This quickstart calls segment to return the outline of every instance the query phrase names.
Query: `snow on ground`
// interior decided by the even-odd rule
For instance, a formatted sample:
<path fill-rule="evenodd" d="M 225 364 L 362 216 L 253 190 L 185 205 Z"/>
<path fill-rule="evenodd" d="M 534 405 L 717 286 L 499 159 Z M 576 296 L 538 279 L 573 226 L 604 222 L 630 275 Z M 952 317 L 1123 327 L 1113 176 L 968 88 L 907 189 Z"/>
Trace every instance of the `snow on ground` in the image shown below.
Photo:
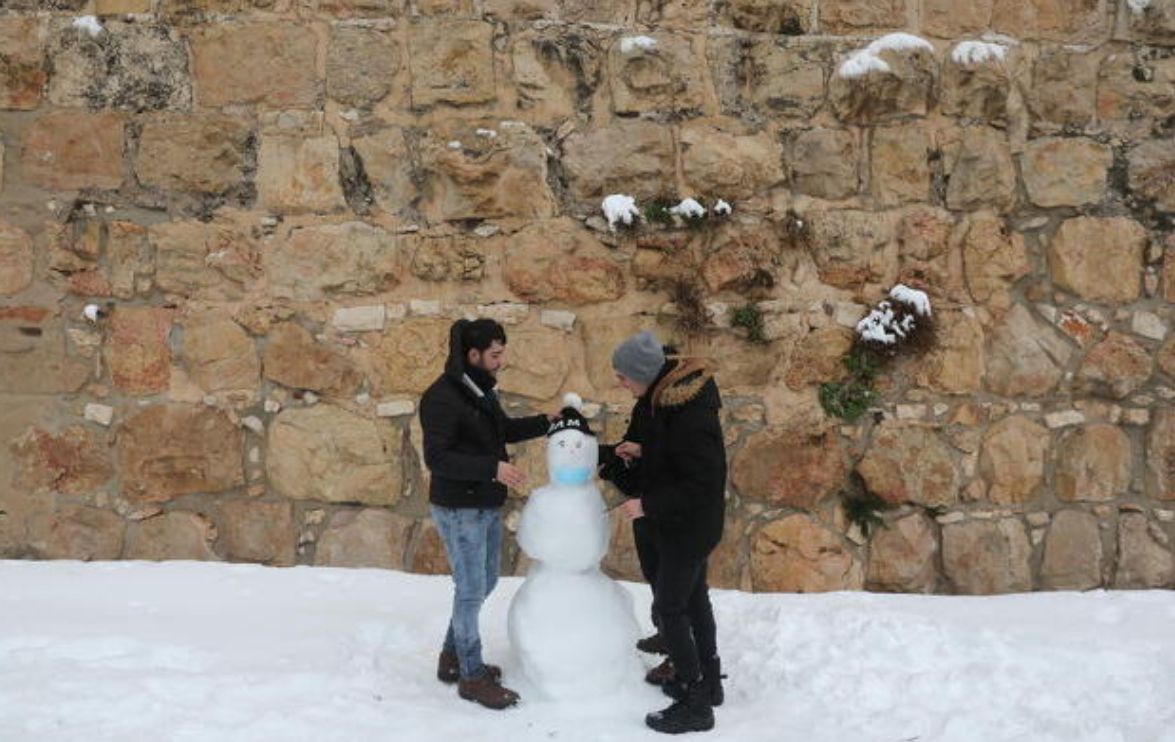
<path fill-rule="evenodd" d="M 461 700 L 434 677 L 437 648 L 449 613 L 449 579 L 384 571 L 194 563 L 0 562 L 0 739 L 4 742 L 298 742 L 505 740 L 520 742 L 650 740 L 660 738 L 643 727 L 643 713 L 665 704 L 657 690 L 645 686 L 625 696 L 570 703 L 540 703 L 526 697 L 518 708 L 496 713 Z M 1042 593 L 984 598 L 836 593 L 820 595 L 754 595 L 716 590 L 714 594 L 729 700 L 717 712 L 717 731 L 699 739 L 757 741 L 1175 742 L 1175 592 Z M 511 680 L 505 616 L 520 578 L 504 579 L 482 615 L 487 658 L 502 662 Z M 629 583 L 644 628 L 647 624 L 648 588 Z"/>

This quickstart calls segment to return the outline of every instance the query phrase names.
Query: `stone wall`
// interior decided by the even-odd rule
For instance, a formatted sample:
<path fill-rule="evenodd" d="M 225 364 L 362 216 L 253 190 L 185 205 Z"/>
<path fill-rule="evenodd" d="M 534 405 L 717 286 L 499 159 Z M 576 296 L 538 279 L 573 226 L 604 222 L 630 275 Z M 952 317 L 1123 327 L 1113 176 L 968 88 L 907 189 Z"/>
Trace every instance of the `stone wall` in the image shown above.
<path fill-rule="evenodd" d="M 760 590 L 866 589 L 951 593 L 1175 586 L 1175 343 L 1169 330 L 1175 320 L 1175 0 L 2 0 L 0 29 L 0 557 L 104 559 L 215 559 L 445 571 L 444 555 L 428 516 L 415 400 L 443 363 L 446 325 L 458 315 L 493 315 L 508 325 L 512 366 L 502 379 L 511 411 L 551 410 L 563 390 L 583 392 L 608 438 L 623 430 L 628 403 L 608 368 L 613 343 L 642 326 L 720 362 L 732 472 L 727 536 L 712 564 L 715 585 Z M 928 356 L 902 360 L 884 377 L 877 407 L 854 425 L 825 416 L 817 385 L 840 377 L 855 322 L 897 281 L 925 289 L 933 298 L 939 338 Z M 734 213 L 699 230 L 658 224 L 612 234 L 599 213 L 602 197 L 726 199 Z M 846 519 L 839 494 L 853 474 L 895 507 L 870 539 Z M 637 577 L 628 530 L 618 522 L 609 569 Z M 730 326 L 734 310 L 754 303 L 763 314 L 765 344 Z M 519 450 L 533 481 L 544 479 L 541 444 Z M 708 311 L 702 328 L 687 308 L 700 294 Z M 511 541 L 507 569 L 525 568 Z"/>

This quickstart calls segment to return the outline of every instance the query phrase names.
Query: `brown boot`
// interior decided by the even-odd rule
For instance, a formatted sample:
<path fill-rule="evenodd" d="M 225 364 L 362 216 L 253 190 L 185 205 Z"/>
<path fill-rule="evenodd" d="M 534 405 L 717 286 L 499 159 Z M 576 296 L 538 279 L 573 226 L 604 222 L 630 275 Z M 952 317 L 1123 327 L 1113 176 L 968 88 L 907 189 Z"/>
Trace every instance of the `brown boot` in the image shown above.
<path fill-rule="evenodd" d="M 476 702 L 485 707 L 496 710 L 501 710 L 517 704 L 519 700 L 519 695 L 513 691 L 501 685 L 487 673 L 474 680 L 460 679 L 458 683 L 458 693 L 461 698 Z"/>
<path fill-rule="evenodd" d="M 672 681 L 676 676 L 675 669 L 671 660 L 667 658 L 658 666 L 648 671 L 645 678 L 646 682 L 653 685 L 661 686 L 668 682 Z"/>
<path fill-rule="evenodd" d="M 437 672 L 437 676 L 440 681 L 447 684 L 457 683 L 460 678 L 459 660 L 455 651 L 443 650 L 439 656 Z M 488 674 L 496 681 L 500 680 L 502 673 L 500 667 L 487 663 L 485 666 Z"/>
<path fill-rule="evenodd" d="M 663 636 L 658 632 L 650 636 L 640 639 L 636 645 L 638 650 L 645 653 L 663 655 L 668 655 L 668 648 Z"/>

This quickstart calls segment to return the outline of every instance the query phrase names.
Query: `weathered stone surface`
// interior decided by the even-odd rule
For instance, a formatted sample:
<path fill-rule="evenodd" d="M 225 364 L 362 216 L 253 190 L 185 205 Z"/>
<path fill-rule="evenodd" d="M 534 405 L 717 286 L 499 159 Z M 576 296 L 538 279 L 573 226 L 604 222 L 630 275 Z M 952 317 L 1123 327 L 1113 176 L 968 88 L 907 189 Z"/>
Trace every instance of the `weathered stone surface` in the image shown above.
<path fill-rule="evenodd" d="M 590 202 L 593 209 L 598 209 L 600 199 L 614 193 L 624 193 L 640 200 L 659 197 L 665 172 L 674 172 L 674 147 L 671 134 L 666 128 L 645 120 L 622 120 L 604 128 L 588 132 L 575 132 L 565 141 L 562 161 L 572 195 L 578 200 Z"/>
<path fill-rule="evenodd" d="M 1016 196 L 1016 171 L 1010 156 L 1005 134 L 991 127 L 977 126 L 964 129 L 960 142 L 948 164 L 950 175 L 946 195 L 948 207 L 958 210 L 974 210 L 986 207 L 1002 210 L 1012 207 Z"/>
<path fill-rule="evenodd" d="M 450 237 L 407 239 L 406 251 L 410 249 L 412 254 L 410 269 L 413 275 L 423 280 L 435 282 L 452 281 L 462 281 L 473 282 L 481 280 L 485 276 L 487 258 L 483 240 L 461 236 Z"/>
<path fill-rule="evenodd" d="M 1057 450 L 1054 488 L 1058 498 L 1065 501 L 1110 501 L 1128 491 L 1131 477 L 1132 447 L 1129 438 L 1121 428 L 1110 424 L 1097 423 L 1078 427 L 1063 438 Z"/>
<path fill-rule="evenodd" d="M 572 351 L 570 339 L 565 332 L 549 328 L 527 328 L 510 332 L 507 355 L 509 362 L 500 375 L 500 387 L 503 391 L 538 400 L 551 400 L 561 391 L 571 366 Z"/>
<path fill-rule="evenodd" d="M 10 16 L 0 19 L 0 54 L 0 110 L 33 110 L 39 106 L 48 75 L 44 67 L 46 29 L 42 19 L 34 17 Z"/>
<path fill-rule="evenodd" d="M 16 487 L 33 492 L 58 492 L 66 494 L 82 494 L 94 491 L 110 480 L 114 473 L 106 442 L 102 436 L 80 425 L 71 425 L 58 435 L 37 427 L 28 428 L 23 435 L 11 442 L 10 447 L 18 467 L 12 480 Z"/>
<path fill-rule="evenodd" d="M 900 264 L 898 281 L 907 285 L 925 287 L 933 301 L 966 301 L 957 242 L 954 238 L 956 229 L 955 217 L 948 211 L 920 204 L 900 212 L 896 225 L 896 235 Z"/>
<path fill-rule="evenodd" d="M 977 302 L 989 304 L 998 309 L 1007 309 L 1012 302 L 1011 289 L 1013 284 L 1029 273 L 1031 268 L 1024 239 L 1021 234 L 1011 231 L 1003 220 L 991 212 L 978 212 L 968 216 L 962 241 L 962 248 L 965 280 L 971 296 Z"/>
<path fill-rule="evenodd" d="M 50 510 L 39 512 L 32 516 L 29 525 L 29 543 L 33 555 L 41 559 L 112 560 L 119 558 L 122 552 L 125 526 L 124 520 L 113 512 L 92 507 L 62 504 Z"/>
<path fill-rule="evenodd" d="M 608 251 L 591 233 L 570 218 L 536 223 L 507 239 L 504 269 L 504 278 L 511 291 L 519 298 L 529 303 L 546 303 L 554 301 L 574 305 L 582 305 L 619 299 L 625 292 L 625 280 L 622 272 Z"/>
<path fill-rule="evenodd" d="M 803 514 L 795 514 L 769 523 L 763 527 L 753 541 L 750 566 L 752 586 L 756 592 L 795 592 L 804 593 L 859 589 L 863 583 L 862 567 L 837 536 Z"/>
<path fill-rule="evenodd" d="M 332 31 L 326 57 L 326 90 L 329 97 L 345 105 L 358 106 L 369 106 L 379 102 L 391 91 L 393 79 L 400 68 L 401 49 L 399 43 L 387 33 L 376 29 L 347 26 L 335 26 Z"/>
<path fill-rule="evenodd" d="M 736 28 L 770 34 L 796 35 L 810 32 L 811 0 L 729 0 L 721 5 L 718 16 L 719 22 L 730 25 Z"/>
<path fill-rule="evenodd" d="M 1123 122 L 1149 118 L 1164 119 L 1175 114 L 1175 58 L 1153 59 L 1140 49 L 1132 53 L 1126 51 L 1110 54 L 1104 61 L 1098 73 L 1097 106 L 1097 118 L 1103 122 Z"/>
<path fill-rule="evenodd" d="M 336 512 L 318 542 L 314 564 L 321 566 L 360 568 L 377 568 L 403 570 L 405 566 L 405 552 L 416 521 L 383 510 L 367 509 L 349 509 Z"/>
<path fill-rule="evenodd" d="M 821 28 L 826 33 L 858 35 L 881 30 L 902 28 L 906 25 L 908 4 L 907 0 L 821 0 L 820 9 Z"/>
<path fill-rule="evenodd" d="M 278 135 L 267 135 L 262 138 L 256 182 L 261 202 L 267 209 L 279 213 L 335 212 L 346 208 L 346 203 L 339 177 L 339 153 L 338 142 L 333 136 L 309 137 Z"/>
<path fill-rule="evenodd" d="M 1128 158 L 1129 185 L 1132 191 L 1142 197 L 1153 201 L 1158 208 L 1168 211 L 1175 210 L 1175 183 L 1170 175 L 1175 166 L 1175 144 L 1168 139 L 1147 141 L 1130 151 Z"/>
<path fill-rule="evenodd" d="M 695 119 L 683 125 L 681 133 L 682 161 L 683 173 L 688 186 L 695 194 L 703 194 L 710 199 L 723 198 L 730 200 L 753 197 L 772 187 L 783 179 L 781 149 L 775 137 L 765 131 L 753 133 L 733 119 Z"/>
<path fill-rule="evenodd" d="M 945 114 L 990 122 L 1001 122 L 1007 120 L 1010 114 L 1009 99 L 1018 67 L 1014 49 L 989 41 L 993 44 L 988 55 L 960 55 L 957 59 L 953 49 L 945 56 L 941 86 L 941 108 Z M 966 15 L 966 11 L 958 6 L 959 15 Z"/>
<path fill-rule="evenodd" d="M 857 468 L 869 490 L 892 504 L 908 502 L 933 507 L 950 505 L 956 502 L 960 485 L 959 476 L 947 446 L 932 429 L 904 425 L 891 420 L 887 420 L 875 429 L 870 447 Z"/>
<path fill-rule="evenodd" d="M 401 497 L 403 438 L 401 432 L 383 423 L 368 419 L 327 404 L 318 404 L 312 407 L 286 409 L 270 425 L 266 460 L 269 482 L 278 492 L 292 499 L 337 502 L 353 502 L 382 506 L 392 505 Z"/>
<path fill-rule="evenodd" d="M 275 109 L 305 107 L 315 104 L 320 96 L 320 82 L 317 76 L 317 37 L 310 26 L 273 22 L 275 23 L 209 24 L 200 26 L 190 38 L 197 101 L 203 106 L 218 107 L 234 104 L 256 104 Z"/>
<path fill-rule="evenodd" d="M 309 332 L 297 324 L 286 322 L 275 326 L 269 335 L 265 347 L 263 365 L 265 378 L 294 389 L 308 389 L 332 396 L 350 396 L 357 392 L 363 380 L 362 376 L 345 354 L 324 343 L 318 343 Z"/>
<path fill-rule="evenodd" d="M 1148 380 L 1152 371 L 1152 361 L 1149 353 L 1144 347 L 1128 335 L 1111 331 L 1107 337 L 1089 350 L 1078 372 L 1078 380 L 1082 391 L 1121 399 L 1130 395 Z"/>
<path fill-rule="evenodd" d="M 884 204 L 897 204 L 905 202 L 927 200 L 931 175 L 928 159 L 931 146 L 929 138 L 924 128 L 917 126 L 896 126 L 876 129 L 873 134 L 871 156 L 871 171 L 870 189 L 874 197 Z"/>
<path fill-rule="evenodd" d="M 240 299 L 250 285 L 260 277 L 261 245 L 242 225 L 220 220 L 207 223 L 198 221 L 167 222 L 150 227 L 149 240 L 155 256 L 155 285 L 168 295 L 214 301 Z M 117 272 L 114 278 L 115 286 L 124 285 L 129 292 L 130 287 L 146 269 L 140 257 L 142 249 L 133 232 L 127 234 L 121 280 Z"/>
<path fill-rule="evenodd" d="M 238 185 L 245 178 L 245 164 L 251 133 L 245 120 L 223 116 L 184 116 L 166 115 L 148 119 L 143 125 L 135 166 L 139 181 L 145 185 L 161 188 L 193 192 L 219 193 Z"/>
<path fill-rule="evenodd" d="M 394 237 L 382 229 L 362 222 L 345 223 L 294 229 L 287 240 L 279 243 L 265 254 L 265 270 L 274 296 L 302 301 L 318 301 L 342 295 L 371 295 L 390 289 L 399 282 L 399 245 Z"/>
<path fill-rule="evenodd" d="M 1043 396 L 1056 388 L 1073 351 L 1053 328 L 1037 319 L 1022 305 L 1015 303 L 992 333 L 987 355 L 985 383 L 990 390 L 1005 397 L 1026 396 Z"/>
<path fill-rule="evenodd" d="M 850 350 L 856 336 L 855 332 L 849 328 L 841 327 L 827 327 L 815 330 L 809 333 L 793 348 L 784 379 L 789 388 L 798 391 L 809 385 L 842 380 L 847 374 L 843 360 Z"/>
<path fill-rule="evenodd" d="M 138 396 L 150 395 L 165 390 L 170 380 L 171 354 L 169 338 L 175 310 L 150 307 L 121 307 L 111 316 L 110 335 L 106 356 L 114 385 L 125 393 Z"/>
<path fill-rule="evenodd" d="M 781 247 L 779 238 L 770 231 L 761 227 L 744 229 L 739 225 L 732 225 L 717 236 L 701 270 L 701 277 L 711 292 L 730 290 L 741 291 L 768 288 L 775 285 Z"/>
<path fill-rule="evenodd" d="M 985 498 L 994 503 L 1008 505 L 1023 503 L 1029 500 L 1038 487 L 1043 483 L 1050 441 L 1049 430 L 1022 415 L 1011 415 L 992 425 L 984 435 L 979 462 L 979 472 L 983 481 Z"/>
<path fill-rule="evenodd" d="M 1127 512 L 1120 515 L 1118 525 L 1118 543 L 1117 568 L 1113 584 L 1113 589 L 1145 589 L 1168 588 L 1175 584 L 1175 557 L 1170 548 L 1170 538 L 1156 525 L 1150 522 L 1145 514 Z"/>
<path fill-rule="evenodd" d="M 1157 352 L 1155 358 L 1159 370 L 1171 377 L 1175 378 L 1175 337 L 1161 347 Z"/>
<path fill-rule="evenodd" d="M 547 147 L 535 131 L 524 125 L 513 122 L 496 130 L 493 136 L 479 135 L 474 131 L 457 132 L 458 139 L 430 137 L 421 146 L 421 165 L 423 181 L 421 211 L 430 222 L 461 219 L 515 217 L 538 219 L 553 216 L 557 210 L 556 203 L 547 183 Z"/>
<path fill-rule="evenodd" d="M 277 566 L 291 566 L 295 560 L 295 529 L 292 503 L 260 502 L 236 499 L 218 502 L 217 514 L 218 547 L 228 561 L 254 562 Z"/>
<path fill-rule="evenodd" d="M 873 535 L 865 585 L 868 590 L 886 592 L 933 593 L 937 585 L 937 556 L 939 548 L 934 522 L 925 513 L 917 512 L 889 522 L 889 527 L 877 529 Z"/>
<path fill-rule="evenodd" d="M 890 283 L 896 276 L 898 255 L 895 237 L 896 221 L 892 214 L 853 210 L 839 211 L 821 209 L 809 211 L 800 215 L 809 228 L 813 255 L 821 281 L 840 288 L 846 288 L 872 282 Z"/>
<path fill-rule="evenodd" d="M 788 159 L 789 175 L 792 186 L 801 193 L 830 200 L 844 199 L 856 193 L 859 184 L 858 173 L 858 153 L 857 138 L 854 132 L 841 129 L 813 129 L 799 133 L 792 141 Z"/>
<path fill-rule="evenodd" d="M 1074 206 L 1100 202 L 1106 193 L 1108 171 L 1114 160 L 1110 147 L 1087 139 L 1047 137 L 1029 142 L 1022 157 L 1021 168 L 1029 200 L 1041 207 Z"/>
<path fill-rule="evenodd" d="M 1153 417 L 1146 444 L 1146 467 L 1147 489 L 1151 495 L 1166 500 L 1175 500 L 1175 412 L 1169 408 L 1160 408 Z"/>
<path fill-rule="evenodd" d="M 0 294 L 18 294 L 32 283 L 35 264 L 32 239 L 26 232 L 15 225 L 0 219 Z M 4 151 L 0 150 L 0 156 Z"/>
<path fill-rule="evenodd" d="M 846 463 L 837 436 L 829 430 L 816 434 L 803 431 L 782 430 L 769 428 L 752 436 L 734 457 L 731 467 L 731 480 L 742 497 L 760 499 L 797 508 L 810 509 L 836 493 L 843 483 L 846 472 Z"/>
<path fill-rule="evenodd" d="M 493 38 L 493 26 L 487 23 L 471 20 L 422 20 L 411 23 L 409 36 L 412 105 L 416 107 L 432 106 L 438 104 L 461 105 L 491 102 L 496 98 L 493 55 L 491 46 Z"/>
<path fill-rule="evenodd" d="M 620 115 L 636 114 L 667 110 L 698 110 L 704 105 L 704 61 L 694 50 L 689 37 L 658 33 L 651 36 L 619 37 L 609 51 L 610 86 L 613 112 Z M 653 41 L 633 42 L 634 38 Z"/>
<path fill-rule="evenodd" d="M 188 494 L 221 492 L 244 485 L 241 430 L 221 412 L 209 407 L 180 404 L 159 404 L 148 407 L 123 421 L 119 428 L 117 444 L 123 494 L 133 502 L 157 502 Z"/>
<path fill-rule="evenodd" d="M 1101 585 L 1102 557 L 1102 547 L 1097 518 L 1089 513 L 1076 510 L 1062 510 L 1053 516 L 1045 540 L 1044 555 L 1040 570 L 1042 587 L 1055 590 L 1085 590 Z"/>
<path fill-rule="evenodd" d="M 219 561 L 218 557 L 211 547 L 211 542 L 216 538 L 216 530 L 210 521 L 200 513 L 170 512 L 128 525 L 123 558 L 137 560 L 186 560 Z"/>
<path fill-rule="evenodd" d="M 1042 120 L 1058 124 L 1083 125 L 1092 119 L 1096 104 L 1097 72 L 1101 57 L 1096 53 L 1066 46 L 1050 46 L 1042 49 L 1032 69 L 1032 80 L 1028 90 L 1027 101 L 1034 116 Z"/>
<path fill-rule="evenodd" d="M 636 549 L 632 523 L 617 510 L 613 510 L 609 515 L 609 549 L 601 563 L 601 570 L 610 577 L 617 580 L 640 581 L 644 579 L 640 567 L 638 554 Z"/>
<path fill-rule="evenodd" d="M 158 12 L 170 22 L 191 22 L 211 19 L 214 14 L 231 15 L 247 15 L 255 11 L 272 10 L 278 0 L 160 0 Z M 336 0 L 323 0 L 324 4 Z"/>
<path fill-rule="evenodd" d="M 318 0 L 317 7 L 318 12 L 338 18 L 364 18 L 371 17 L 375 18 L 400 17 L 407 9 L 407 0 Z M 264 3 L 270 6 L 275 0 L 250 0 L 255 3 Z"/>
<path fill-rule="evenodd" d="M 351 146 L 362 162 L 364 171 L 371 186 L 376 203 L 381 210 L 391 213 L 399 213 L 417 197 L 417 189 L 413 179 L 413 169 L 411 156 L 402 128 L 388 128 L 353 138 Z"/>
<path fill-rule="evenodd" d="M 1175 43 L 1175 4 L 1168 0 L 1152 0 L 1144 4 L 1139 3 L 1141 10 L 1135 10 L 1135 5 L 1126 5 L 1133 12 L 1128 15 L 1130 30 L 1133 38 L 1148 43 L 1169 45 Z"/>
<path fill-rule="evenodd" d="M 1010 517 L 990 520 L 967 521 L 945 525 L 942 532 L 943 565 L 945 574 L 960 594 L 980 595 L 1029 591 L 1034 587 L 1030 564 L 1032 549 L 1023 523 Z"/>
<path fill-rule="evenodd" d="M 235 322 L 224 319 L 207 321 L 192 320 L 184 322 L 181 358 L 190 378 L 206 392 L 253 389 L 257 388 L 260 372 L 260 361 L 252 341 L 244 330 Z"/>
<path fill-rule="evenodd" d="M 947 308 L 935 312 L 936 338 L 934 345 L 917 364 L 916 377 L 919 384 L 936 391 L 949 394 L 966 394 L 980 391 L 986 367 L 986 356 L 983 345 L 985 334 L 983 326 L 969 309 L 955 310 Z"/>
<path fill-rule="evenodd" d="M 839 65 L 829 84 L 829 98 L 837 117 L 844 122 L 863 124 L 874 124 L 901 118 L 926 115 L 931 108 L 937 75 L 937 65 L 932 50 L 919 46 L 903 48 L 886 48 L 875 55 L 887 65 L 886 71 L 874 68 L 862 75 L 844 76 Z"/>
<path fill-rule="evenodd" d="M 374 392 L 378 394 L 404 393 L 421 394 L 439 375 L 449 354 L 449 322 L 426 319 L 389 324 L 380 338 L 368 347 L 354 351 L 356 360 L 370 379 Z"/>
<path fill-rule="evenodd" d="M 708 50 L 718 95 L 725 113 L 732 115 L 741 114 L 744 110 L 783 118 L 805 118 L 813 115 L 822 105 L 826 97 L 826 70 L 832 65 L 830 45 L 811 45 L 782 47 L 773 39 L 761 39 L 711 37 Z"/>
<path fill-rule="evenodd" d="M 122 183 L 124 136 L 124 120 L 121 115 L 111 112 L 89 113 L 74 111 L 55 111 L 43 115 L 32 124 L 25 133 L 22 165 L 24 177 L 34 184 L 50 189 L 117 188 Z"/>
<path fill-rule="evenodd" d="M 529 122 L 540 123 L 561 121 L 574 115 L 579 108 L 588 104 L 590 96 L 600 82 L 603 52 L 598 42 L 579 30 L 563 31 L 557 27 L 518 35 L 511 49 L 512 74 L 517 93 L 517 106 Z"/>
<path fill-rule="evenodd" d="M 1148 242 L 1148 234 L 1141 224 L 1124 217 L 1103 218 L 1080 216 L 1064 222 L 1053 237 L 1048 254 L 1050 271 L 1057 287 L 1089 300 L 1111 302 L 1130 302 L 1140 295 L 1143 256 Z"/>
<path fill-rule="evenodd" d="M 132 111 L 181 110 L 190 108 L 192 95 L 187 52 L 179 35 L 166 26 L 106 21 L 103 33 L 96 36 L 71 24 L 62 26 L 54 35 L 49 48 L 53 70 L 48 93 L 49 100 L 56 106 L 127 109 Z"/>
<path fill-rule="evenodd" d="M 0 307 L 0 391 L 19 394 L 65 394 L 76 392 L 90 376 L 92 364 L 83 359 L 66 355 L 65 339 L 61 321 L 53 309 L 35 306 Z"/>
<path fill-rule="evenodd" d="M 1074 43 L 1084 41 L 1101 41 L 1109 34 L 1109 17 L 1106 0 L 1019 0 L 994 0 L 991 24 L 995 30 L 1020 38 L 1049 39 Z"/>
<path fill-rule="evenodd" d="M 433 575 L 444 575 L 450 573 L 450 568 L 443 542 L 432 520 L 427 520 L 422 523 L 415 548 L 412 555 L 409 570 L 414 573 Z"/>

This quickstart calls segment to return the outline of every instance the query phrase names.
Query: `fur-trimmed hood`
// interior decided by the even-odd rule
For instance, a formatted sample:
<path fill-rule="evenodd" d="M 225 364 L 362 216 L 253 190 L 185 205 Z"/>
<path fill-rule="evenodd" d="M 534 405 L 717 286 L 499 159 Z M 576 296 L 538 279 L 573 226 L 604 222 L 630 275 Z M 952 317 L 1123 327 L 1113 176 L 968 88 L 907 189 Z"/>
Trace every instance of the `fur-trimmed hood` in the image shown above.
<path fill-rule="evenodd" d="M 668 360 L 676 365 L 655 384 L 651 397 L 652 408 L 655 415 L 657 411 L 683 406 L 696 400 L 709 403 L 716 407 L 721 407 L 712 362 L 705 359 L 685 357 L 671 357 Z"/>

